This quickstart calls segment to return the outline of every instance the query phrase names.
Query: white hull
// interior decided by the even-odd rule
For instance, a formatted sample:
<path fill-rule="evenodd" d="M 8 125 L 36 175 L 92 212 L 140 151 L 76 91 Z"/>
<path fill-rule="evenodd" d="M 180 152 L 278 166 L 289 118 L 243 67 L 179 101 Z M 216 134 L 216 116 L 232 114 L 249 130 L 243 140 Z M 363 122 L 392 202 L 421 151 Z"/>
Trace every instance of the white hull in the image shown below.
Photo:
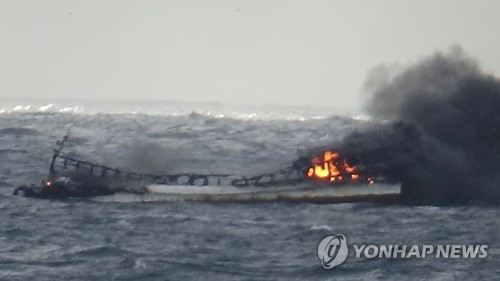
<path fill-rule="evenodd" d="M 148 193 L 141 196 L 141 201 L 184 201 L 207 202 L 221 203 L 238 202 L 269 202 L 280 201 L 322 203 L 366 202 L 389 201 L 394 200 L 400 193 L 400 185 L 384 185 L 374 184 L 372 185 L 351 185 L 331 187 L 308 187 L 304 186 L 294 187 L 252 187 L 240 188 L 229 186 L 184 186 L 162 185 L 151 185 L 147 186 Z"/>

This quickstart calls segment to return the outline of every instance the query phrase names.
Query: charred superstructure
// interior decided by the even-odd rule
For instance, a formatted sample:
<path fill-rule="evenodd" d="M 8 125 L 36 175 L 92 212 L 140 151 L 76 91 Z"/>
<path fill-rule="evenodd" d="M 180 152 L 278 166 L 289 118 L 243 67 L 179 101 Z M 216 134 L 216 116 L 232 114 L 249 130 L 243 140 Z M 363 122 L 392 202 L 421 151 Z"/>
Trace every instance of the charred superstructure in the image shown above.
<path fill-rule="evenodd" d="M 85 161 L 77 161 L 74 169 L 70 169 L 66 162 L 71 158 L 61 154 L 65 143 L 68 141 L 70 134 L 70 128 L 61 141 L 57 141 L 57 148 L 53 149 L 53 154 L 48 173 L 47 178 L 43 180 L 40 185 L 36 185 L 32 184 L 28 186 L 24 185 L 17 187 L 12 194 L 17 195 L 20 193 L 27 197 L 54 198 L 77 197 L 88 197 L 100 195 L 109 195 L 124 188 L 112 184 L 112 180 L 104 175 L 96 176 L 93 172 L 93 168 L 101 165 L 94 165 Z M 63 164 L 62 168 L 58 166 L 62 160 Z M 87 166 L 81 164 L 87 162 Z"/>

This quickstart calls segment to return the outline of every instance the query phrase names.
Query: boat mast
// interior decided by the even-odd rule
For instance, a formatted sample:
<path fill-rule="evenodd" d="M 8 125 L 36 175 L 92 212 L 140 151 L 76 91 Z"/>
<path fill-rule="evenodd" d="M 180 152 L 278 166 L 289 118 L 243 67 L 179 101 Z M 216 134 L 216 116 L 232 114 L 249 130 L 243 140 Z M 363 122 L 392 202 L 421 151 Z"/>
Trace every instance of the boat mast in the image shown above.
<path fill-rule="evenodd" d="M 49 170 L 49 179 L 53 179 L 55 176 L 55 160 L 59 157 L 60 153 L 62 150 L 65 142 L 66 142 L 70 135 L 71 126 L 70 126 L 67 131 L 65 135 L 62 140 L 56 142 L 57 148 L 53 149 L 53 155 Z"/>

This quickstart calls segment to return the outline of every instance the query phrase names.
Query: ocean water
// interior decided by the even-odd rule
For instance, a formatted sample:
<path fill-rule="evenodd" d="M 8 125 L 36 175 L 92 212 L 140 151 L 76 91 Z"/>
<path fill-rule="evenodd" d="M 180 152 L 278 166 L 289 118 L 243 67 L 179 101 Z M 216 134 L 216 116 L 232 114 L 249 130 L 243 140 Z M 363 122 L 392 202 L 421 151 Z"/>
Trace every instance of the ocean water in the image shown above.
<path fill-rule="evenodd" d="M 220 173 L 251 175 L 286 166 L 305 149 L 330 144 L 363 123 L 362 118 L 340 117 L 326 109 L 291 107 L 222 106 L 217 104 L 155 103 L 133 103 L 113 104 L 61 102 L 55 103 L 22 101 L 0 106 L 0 245 L 0 280 L 362 280 L 496 280 L 500 272 L 499 208 L 479 202 L 470 205 L 447 207 L 423 206 L 384 206 L 366 203 L 327 205 L 293 203 L 215 204 L 186 202 L 142 201 L 140 196 L 127 194 L 111 197 L 79 199 L 44 200 L 11 196 L 13 189 L 18 185 L 38 182 L 46 176 L 54 143 L 72 126 L 72 134 L 65 151 L 78 157 L 135 171 Z M 488 244 L 488 257 L 483 259 L 439 259 L 431 257 L 420 259 L 356 259 L 352 250 L 345 263 L 331 270 L 324 270 L 317 255 L 317 246 L 323 237 L 339 233 L 344 234 L 349 244 L 431 244 Z"/>

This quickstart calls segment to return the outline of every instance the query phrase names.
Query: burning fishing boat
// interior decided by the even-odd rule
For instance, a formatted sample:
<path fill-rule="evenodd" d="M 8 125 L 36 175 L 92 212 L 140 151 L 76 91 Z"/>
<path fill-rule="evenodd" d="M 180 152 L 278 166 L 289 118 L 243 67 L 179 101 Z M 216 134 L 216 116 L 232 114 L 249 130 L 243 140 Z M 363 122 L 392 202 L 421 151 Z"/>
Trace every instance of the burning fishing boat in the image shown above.
<path fill-rule="evenodd" d="M 174 196 L 191 201 L 230 202 L 290 201 L 326 203 L 368 201 L 393 202 L 399 190 L 382 188 L 385 180 L 361 163 L 354 163 L 339 153 L 328 149 L 313 157 L 302 156 L 285 168 L 253 176 L 243 176 L 223 174 L 203 174 L 191 173 L 169 174 L 148 174 L 131 172 L 75 158 L 62 153 L 64 145 L 69 140 L 69 130 L 63 139 L 57 142 L 57 147 L 54 151 L 47 178 L 39 185 L 19 186 L 14 191 L 14 195 L 22 194 L 27 197 L 49 198 L 88 197 L 110 195 L 119 192 L 133 193 L 142 195 L 150 193 Z"/>

